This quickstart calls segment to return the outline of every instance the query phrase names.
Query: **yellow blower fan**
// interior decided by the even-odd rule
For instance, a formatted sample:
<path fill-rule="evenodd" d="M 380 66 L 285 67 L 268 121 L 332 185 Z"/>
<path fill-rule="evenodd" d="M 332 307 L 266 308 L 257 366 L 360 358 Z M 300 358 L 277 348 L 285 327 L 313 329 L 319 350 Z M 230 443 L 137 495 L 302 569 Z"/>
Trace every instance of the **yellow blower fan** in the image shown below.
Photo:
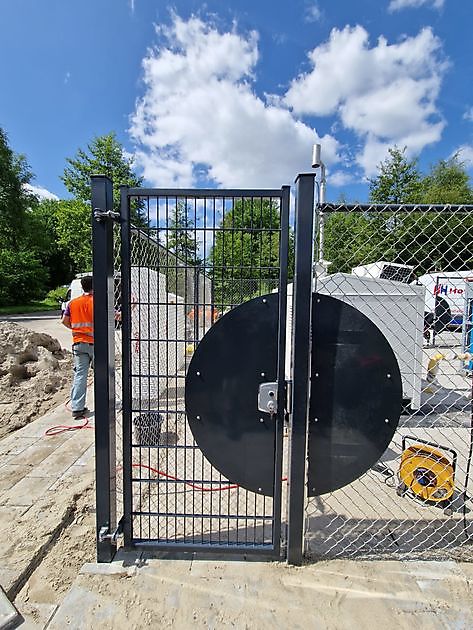
<path fill-rule="evenodd" d="M 455 487 L 455 474 L 457 455 L 453 449 L 405 435 L 402 442 L 402 455 L 398 475 L 400 481 L 396 491 L 399 496 L 409 495 L 431 505 L 436 505 L 443 508 L 445 514 L 451 515 L 452 511 L 450 507 Z M 409 446 L 406 441 L 412 442 Z"/>

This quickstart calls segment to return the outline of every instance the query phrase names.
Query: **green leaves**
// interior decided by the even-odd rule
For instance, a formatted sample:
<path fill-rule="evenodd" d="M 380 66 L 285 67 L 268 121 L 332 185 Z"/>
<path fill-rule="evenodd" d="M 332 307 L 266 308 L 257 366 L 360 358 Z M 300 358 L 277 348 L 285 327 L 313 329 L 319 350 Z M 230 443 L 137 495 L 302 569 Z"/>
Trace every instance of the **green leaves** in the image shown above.
<path fill-rule="evenodd" d="M 95 175 L 105 175 L 113 181 L 113 200 L 114 210 L 118 212 L 120 208 L 120 186 L 139 187 L 144 179 L 136 175 L 133 170 L 133 159 L 127 156 L 125 151 L 113 132 L 102 136 L 95 137 L 87 146 L 87 151 L 79 148 L 74 158 L 66 158 L 67 165 L 61 178 L 69 192 L 78 200 L 84 202 L 90 202 L 91 195 L 90 176 Z M 131 209 L 132 222 L 137 226 L 144 227 L 147 223 L 142 203 L 134 202 Z"/>

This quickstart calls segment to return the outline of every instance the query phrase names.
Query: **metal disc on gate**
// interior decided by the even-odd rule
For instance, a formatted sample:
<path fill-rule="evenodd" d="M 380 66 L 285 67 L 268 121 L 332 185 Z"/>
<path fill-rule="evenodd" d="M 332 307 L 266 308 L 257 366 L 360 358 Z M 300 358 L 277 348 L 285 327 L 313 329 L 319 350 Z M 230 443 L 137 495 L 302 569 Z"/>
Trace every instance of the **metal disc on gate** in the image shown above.
<path fill-rule="evenodd" d="M 276 381 L 277 373 L 278 324 L 279 294 L 270 294 L 246 302 L 227 313 L 211 327 L 197 347 L 188 368 L 185 393 L 187 417 L 194 437 L 207 460 L 231 482 L 258 493 L 268 495 L 273 495 L 275 463 L 275 420 L 267 413 L 258 411 L 258 392 L 260 383 Z"/>
<path fill-rule="evenodd" d="M 308 496 L 315 496 L 327 493 L 342 487 L 357 479 L 376 463 L 389 445 L 398 424 L 402 405 L 402 388 L 401 377 L 395 354 L 383 334 L 369 318 L 356 309 L 340 300 L 321 294 L 313 294 L 311 392 L 310 390 L 308 465 Z"/>

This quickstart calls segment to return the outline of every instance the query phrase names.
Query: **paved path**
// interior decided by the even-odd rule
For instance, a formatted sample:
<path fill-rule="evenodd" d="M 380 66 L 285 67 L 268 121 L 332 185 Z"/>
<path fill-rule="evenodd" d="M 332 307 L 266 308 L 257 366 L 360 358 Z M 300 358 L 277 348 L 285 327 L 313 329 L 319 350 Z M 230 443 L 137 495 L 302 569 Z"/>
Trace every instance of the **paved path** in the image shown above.
<path fill-rule="evenodd" d="M 473 627 L 473 593 L 470 585 L 473 578 L 473 565 L 450 562 L 411 562 L 389 561 L 361 562 L 340 561 L 322 562 L 301 567 L 289 567 L 281 563 L 207 560 L 155 559 L 130 553 L 121 553 L 111 565 L 86 564 L 48 626 L 48 630 L 108 628 L 156 628 L 171 627 L 176 630 L 229 628 L 258 630 L 275 629 L 384 630 L 429 630 L 451 628 L 466 630 Z"/>
<path fill-rule="evenodd" d="M 45 437 L 45 431 L 53 426 L 77 424 L 71 421 L 70 414 L 63 404 L 51 412 L 0 440 L 0 584 L 12 600 L 29 575 L 55 537 L 62 526 L 66 526 L 75 498 L 93 481 L 94 453 L 94 430 L 69 431 L 52 437 Z M 93 400 L 91 392 L 88 400 Z M 93 417 L 89 420 L 93 426 Z"/>

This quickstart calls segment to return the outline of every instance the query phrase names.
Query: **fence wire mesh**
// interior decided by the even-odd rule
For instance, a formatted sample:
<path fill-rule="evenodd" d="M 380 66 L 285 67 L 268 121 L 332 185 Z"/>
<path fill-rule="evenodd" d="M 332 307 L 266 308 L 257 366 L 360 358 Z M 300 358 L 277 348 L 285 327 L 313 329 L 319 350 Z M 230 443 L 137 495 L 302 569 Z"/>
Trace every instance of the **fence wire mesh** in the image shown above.
<path fill-rule="evenodd" d="M 273 545 L 274 506 L 272 499 L 243 489 L 226 478 L 207 461 L 194 439 L 186 416 L 184 396 L 186 374 L 195 349 L 211 326 L 224 314 L 243 302 L 278 289 L 280 266 L 280 196 L 252 192 L 250 197 L 196 195 L 162 194 L 157 192 L 128 198 L 131 207 L 140 208 L 142 227 L 130 230 L 130 259 L 123 268 L 130 274 L 129 308 L 131 315 L 131 337 L 122 341 L 130 353 L 130 373 L 131 407 L 125 430 L 131 438 L 131 471 L 132 541 L 150 543 L 163 548 L 175 546 L 204 547 L 263 547 Z M 116 330 L 117 354 L 121 351 L 121 330 Z M 120 279 L 120 257 L 117 249 L 116 272 Z M 117 308 L 123 298 L 118 281 Z"/>
<path fill-rule="evenodd" d="M 311 557 L 370 557 L 388 556 L 473 558 L 473 548 L 467 546 L 473 540 L 472 511 L 473 482 L 470 475 L 472 432 L 471 400 L 473 339 L 471 335 L 473 264 L 473 214 L 469 208 L 349 206 L 328 204 L 318 208 L 316 246 L 319 272 L 317 291 L 330 295 L 357 308 L 374 322 L 391 344 L 399 364 L 402 378 L 404 409 L 393 440 L 378 463 L 353 483 L 332 493 L 306 500 L 305 551 Z"/>

